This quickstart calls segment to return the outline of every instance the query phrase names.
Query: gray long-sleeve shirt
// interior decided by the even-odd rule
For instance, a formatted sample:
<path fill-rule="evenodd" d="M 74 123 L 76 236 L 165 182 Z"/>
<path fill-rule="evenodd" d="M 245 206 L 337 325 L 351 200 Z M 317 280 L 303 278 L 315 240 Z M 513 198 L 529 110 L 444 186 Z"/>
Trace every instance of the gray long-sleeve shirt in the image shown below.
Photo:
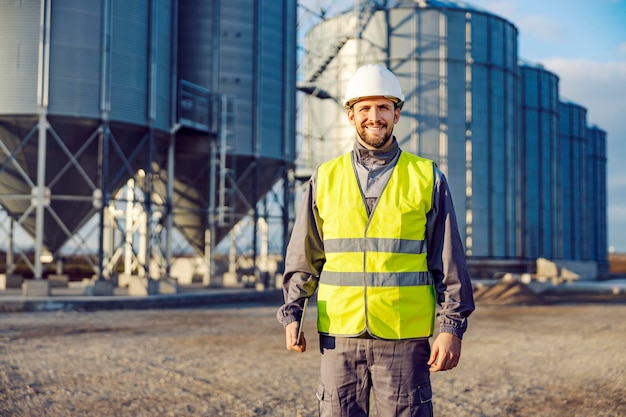
<path fill-rule="evenodd" d="M 441 308 L 437 312 L 441 332 L 447 332 L 462 337 L 467 327 L 467 318 L 474 309 L 472 287 L 449 188 L 444 174 L 435 167 L 432 207 L 427 216 L 426 238 L 428 268 L 433 277 L 437 294 L 437 301 Z M 325 262 L 324 245 L 321 233 L 316 197 L 316 172 L 310 179 L 294 226 L 286 254 L 283 290 L 285 302 L 277 314 L 278 321 L 285 326 L 294 321 L 300 320 L 304 299 L 314 294 Z M 383 150 L 368 150 L 355 141 L 352 157 L 367 209 L 369 214 L 388 181 L 401 152 L 395 137 L 393 143 Z"/>

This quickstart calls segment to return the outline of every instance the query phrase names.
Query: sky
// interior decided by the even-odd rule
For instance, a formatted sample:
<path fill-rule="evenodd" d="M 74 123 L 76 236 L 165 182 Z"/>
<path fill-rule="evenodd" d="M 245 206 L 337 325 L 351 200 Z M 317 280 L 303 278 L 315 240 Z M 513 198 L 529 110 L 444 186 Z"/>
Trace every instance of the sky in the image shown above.
<path fill-rule="evenodd" d="M 626 0 L 596 0 L 590 1 L 562 0 L 473 0 L 467 3 L 502 17 L 514 24 L 518 28 L 519 57 L 531 63 L 541 64 L 559 77 L 560 100 L 568 100 L 587 108 L 587 120 L 589 125 L 596 125 L 607 132 L 607 150 L 608 236 L 609 250 L 626 254 Z"/>
<path fill-rule="evenodd" d="M 468 0 L 464 3 L 504 18 L 515 25 L 518 30 L 519 57 L 531 64 L 540 64 L 559 77 L 560 100 L 573 102 L 586 108 L 588 125 L 595 125 L 607 132 L 608 249 L 613 252 L 626 253 L 626 0 Z M 305 4 L 318 6 L 323 5 L 332 11 L 345 10 L 355 3 L 349 0 L 300 0 Z"/>

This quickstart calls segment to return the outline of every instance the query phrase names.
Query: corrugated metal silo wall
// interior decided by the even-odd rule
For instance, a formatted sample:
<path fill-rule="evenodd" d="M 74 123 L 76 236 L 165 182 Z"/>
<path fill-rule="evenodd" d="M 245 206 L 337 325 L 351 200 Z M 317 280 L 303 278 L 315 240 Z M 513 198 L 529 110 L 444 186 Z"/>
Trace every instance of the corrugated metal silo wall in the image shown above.
<path fill-rule="evenodd" d="M 0 32 L 2 39 L 0 46 L 0 115 L 32 115 L 37 113 L 37 96 L 39 32 L 40 12 L 40 1 L 19 2 L 11 1 L 3 1 L 0 5 Z"/>
<path fill-rule="evenodd" d="M 168 131 L 171 125 L 171 15 L 172 5 L 170 0 L 138 0 L 134 1 L 114 0 L 93 0 L 89 2 L 70 0 L 54 0 L 52 10 L 50 80 L 50 101 L 49 114 L 93 118 L 102 118 L 103 106 L 110 111 L 110 120 L 141 126 L 147 126 L 153 123 L 154 127 Z M 150 63 L 150 50 L 155 54 L 154 63 Z M 153 22 L 151 12 L 156 16 Z"/>
<path fill-rule="evenodd" d="M 235 141 L 229 144 L 235 154 L 290 160 L 294 159 L 292 139 L 284 136 L 285 123 L 292 123 L 293 113 L 287 117 L 283 114 L 296 108 L 285 108 L 286 96 L 295 95 L 295 83 L 288 84 L 295 77 L 285 69 L 285 61 L 295 58 L 295 45 L 293 52 L 286 46 L 295 28 L 291 21 L 296 12 L 290 1 L 267 1 L 235 0 L 207 2 L 199 0 L 180 2 L 180 15 L 179 78 L 207 88 L 213 92 L 233 96 L 236 102 L 236 127 Z"/>
<path fill-rule="evenodd" d="M 0 152 L 0 202 L 9 215 L 16 219 L 22 219 L 22 228 L 33 236 L 35 232 L 35 221 L 34 214 L 29 215 L 30 199 L 26 199 L 36 181 L 37 169 L 37 137 L 38 113 L 41 94 L 38 88 L 40 77 L 39 63 L 40 51 L 39 51 L 41 27 L 40 19 L 42 2 L 32 0 L 23 2 L 3 1 L 0 5 L 0 139 L 4 148 Z M 11 195 L 23 196 L 26 198 L 11 198 Z"/>
<path fill-rule="evenodd" d="M 363 32 L 361 43 L 355 40 L 355 16 L 351 13 L 330 18 L 314 27 L 307 36 L 307 46 L 310 54 L 324 58 L 341 37 L 351 36 L 317 80 L 317 86 L 328 92 L 338 100 L 308 100 L 306 111 L 306 134 L 322 138 L 319 152 L 327 152 L 320 159 L 327 159 L 335 155 L 327 153 L 349 150 L 355 132 L 348 124 L 340 103 L 347 80 L 359 63 L 384 62 L 398 76 L 406 97 L 400 120 L 393 131 L 403 149 L 435 160 L 446 175 L 451 186 L 461 232 L 468 254 L 476 257 L 511 258 L 516 256 L 516 212 L 515 167 L 516 115 L 518 102 L 517 31 L 513 25 L 497 16 L 456 8 L 424 8 L 413 5 L 375 11 Z"/>
<path fill-rule="evenodd" d="M 295 61 L 296 48 L 295 39 L 296 7 L 295 2 L 289 0 L 277 1 L 270 1 L 259 2 L 260 10 L 259 36 L 258 55 L 259 53 L 257 96 L 255 103 L 256 124 L 258 128 L 256 148 L 256 152 L 265 158 L 273 158 L 286 161 L 293 165 L 295 158 Z"/>
<path fill-rule="evenodd" d="M 587 149 L 586 140 L 587 112 L 586 108 L 572 102 L 560 102 L 559 107 L 560 124 L 559 139 L 561 191 L 561 203 L 560 218 L 562 222 L 562 240 L 563 244 L 561 258 L 569 260 L 588 260 L 590 248 L 587 223 L 588 215 L 588 200 L 586 194 L 586 155 Z"/>
<path fill-rule="evenodd" d="M 146 153 L 136 150 L 152 125 L 157 129 L 155 136 L 166 136 L 171 122 L 171 0 L 163 0 L 127 2 L 122 0 L 96 0 L 88 2 L 65 0 L 46 2 L 31 0 L 20 2 L 2 2 L 0 36 L 14 41 L 0 44 L 1 68 L 6 77 L 0 77 L 0 117 L 2 121 L 2 141 L 10 151 L 19 153 L 16 157 L 32 183 L 9 169 L 0 173 L 4 192 L 28 194 L 37 174 L 37 140 L 23 141 L 29 130 L 37 127 L 39 104 L 44 103 L 49 124 L 46 153 L 46 183 L 53 197 L 50 206 L 63 225 L 46 210 L 44 221 L 44 245 L 55 252 L 71 237 L 65 231 L 75 232 L 93 211 L 91 196 L 101 177 L 98 165 L 99 147 L 97 138 L 105 120 L 117 145 L 107 162 L 107 190 L 111 194 L 139 169 L 147 167 Z M 49 34 L 49 62 L 39 49 L 41 8 L 43 4 L 51 6 L 44 16 L 44 28 Z M 1 202 L 16 219 L 29 208 L 29 200 L 2 200 Z M 35 220 L 32 214 L 22 224 L 25 231 L 35 235 Z M 42 94 L 48 101 L 38 101 L 37 91 L 39 79 L 45 80 Z M 88 200 L 55 199 L 54 196 L 78 196 Z M 139 155 L 131 159 L 133 152 Z M 68 153 L 75 159 L 72 163 Z"/>
<path fill-rule="evenodd" d="M 281 169 L 293 165 L 295 156 L 295 62 L 296 2 L 288 0 L 274 1 L 235 0 L 219 1 L 192 0 L 179 3 L 179 23 L 178 78 L 208 89 L 213 93 L 226 95 L 234 99 L 234 133 L 228 142 L 229 168 L 237 176 L 239 189 L 252 204 L 273 186 Z M 209 177 L 198 180 L 197 163 L 207 163 L 208 142 L 216 139 L 207 134 L 185 131 L 177 140 L 176 176 L 178 180 L 194 187 L 201 196 L 207 194 Z M 201 246 L 204 236 L 201 224 L 205 217 L 192 221 L 199 226 L 196 232 L 183 233 L 196 244 Z M 199 198 L 187 203 L 198 206 L 206 203 Z M 258 175 L 249 173 L 256 163 L 259 168 Z M 248 211 L 248 207 L 234 207 L 239 213 Z M 217 240 L 227 231 L 221 230 Z"/>
<path fill-rule="evenodd" d="M 557 222 L 557 162 L 558 117 L 559 106 L 558 91 L 558 76 L 542 68 L 521 65 L 520 96 L 520 144 L 518 151 L 519 170 L 517 175 L 520 186 L 520 209 L 519 256 L 531 260 L 540 257 L 553 258 L 558 251 L 561 232 L 556 228 Z"/>
<path fill-rule="evenodd" d="M 50 57 L 50 96 L 48 113 L 52 115 L 69 115 L 76 117 L 99 119 L 102 114 L 101 90 L 102 86 L 102 40 L 105 24 L 103 17 L 103 5 L 101 0 L 89 3 L 62 0 L 55 3 L 51 11 L 52 23 L 50 29 L 51 52 Z M 145 109 L 145 103 L 141 103 L 140 108 Z M 145 35 L 142 43 L 145 47 Z M 145 122 L 145 118 L 140 118 L 141 122 Z"/>
<path fill-rule="evenodd" d="M 589 225 L 590 232 L 591 258 L 598 262 L 599 273 L 601 276 L 608 273 L 608 240 L 607 217 L 607 195 L 606 172 L 607 161 L 606 146 L 606 131 L 594 126 L 587 128 L 588 162 L 587 172 L 588 184 L 587 184 L 590 220 Z"/>

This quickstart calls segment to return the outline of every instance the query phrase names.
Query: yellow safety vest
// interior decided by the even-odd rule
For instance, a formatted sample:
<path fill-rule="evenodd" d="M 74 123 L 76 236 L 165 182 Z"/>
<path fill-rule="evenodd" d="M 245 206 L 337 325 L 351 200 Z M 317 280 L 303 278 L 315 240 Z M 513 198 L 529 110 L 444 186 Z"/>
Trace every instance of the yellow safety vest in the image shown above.
<path fill-rule="evenodd" d="M 376 337 L 393 340 L 430 337 L 433 332 L 436 302 L 432 275 L 428 272 L 426 246 L 426 216 L 431 208 L 434 178 L 434 163 L 430 160 L 402 152 L 392 173 L 369 218 L 349 153 L 320 165 L 317 177 L 317 199 L 326 259 L 318 286 L 318 331 L 323 334 L 342 336 L 356 336 L 364 333 L 367 328 Z"/>

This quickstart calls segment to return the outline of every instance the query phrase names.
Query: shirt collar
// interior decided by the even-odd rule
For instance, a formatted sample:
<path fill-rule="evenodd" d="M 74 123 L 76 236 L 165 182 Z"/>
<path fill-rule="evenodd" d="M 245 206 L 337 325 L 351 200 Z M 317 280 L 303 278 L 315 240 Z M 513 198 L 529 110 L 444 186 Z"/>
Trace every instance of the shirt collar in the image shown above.
<path fill-rule="evenodd" d="M 383 149 L 370 150 L 366 148 L 357 140 L 355 141 L 353 150 L 356 156 L 356 161 L 364 166 L 381 165 L 385 165 L 393 161 L 393 160 L 400 150 L 398 142 L 394 136 L 391 144 Z"/>

